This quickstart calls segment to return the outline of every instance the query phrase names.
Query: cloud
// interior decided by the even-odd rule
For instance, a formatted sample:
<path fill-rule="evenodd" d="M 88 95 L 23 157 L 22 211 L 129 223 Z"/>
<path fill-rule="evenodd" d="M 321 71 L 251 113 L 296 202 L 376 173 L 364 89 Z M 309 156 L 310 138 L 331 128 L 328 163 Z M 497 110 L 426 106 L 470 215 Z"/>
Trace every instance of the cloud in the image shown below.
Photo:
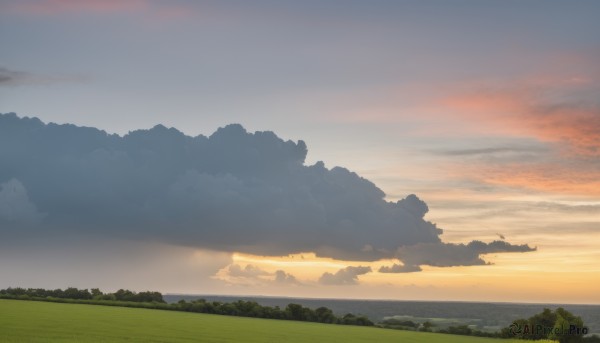
<path fill-rule="evenodd" d="M 420 243 L 415 245 L 402 247 L 398 249 L 397 256 L 404 264 L 402 268 L 396 267 L 385 268 L 383 272 L 399 272 L 416 271 L 420 270 L 420 266 L 425 265 L 439 267 L 464 266 L 484 265 L 489 264 L 480 257 L 484 254 L 514 252 L 528 252 L 535 251 L 537 248 L 532 248 L 527 245 L 513 245 L 504 241 L 494 241 L 490 243 L 486 243 L 475 240 L 467 244 L 460 244 Z"/>
<path fill-rule="evenodd" d="M 447 108 L 457 111 L 459 117 L 481 123 L 488 127 L 493 127 L 495 131 L 512 135 L 532 136 L 544 142 L 561 143 L 561 148 L 565 154 L 576 154 L 586 156 L 600 156 L 600 107 L 597 102 L 585 99 L 572 99 L 573 95 L 556 96 L 554 88 L 532 89 L 525 87 L 516 89 L 494 90 L 482 90 L 453 95 L 443 100 L 442 104 Z M 594 93 L 598 94 L 598 89 L 594 89 Z"/>
<path fill-rule="evenodd" d="M 295 276 L 282 270 L 278 270 L 273 273 L 272 272 L 268 272 L 258 267 L 251 264 L 248 264 L 244 267 L 238 264 L 231 264 L 220 271 L 215 275 L 215 279 L 224 281 L 230 284 L 241 285 L 257 285 L 276 284 L 301 285 L 302 283 L 297 280 Z"/>
<path fill-rule="evenodd" d="M 251 264 L 248 264 L 244 267 L 235 263 L 227 266 L 218 271 L 213 277 L 213 279 L 223 281 L 230 285 L 251 286 L 262 285 L 270 283 L 269 276 L 273 274 Z"/>
<path fill-rule="evenodd" d="M 12 179 L 4 183 L 0 184 L 0 224 L 2 224 L 9 228 L 14 226 L 29 225 L 38 225 L 44 216 L 44 214 L 38 212 L 35 204 L 30 201 L 26 190 L 22 183 L 16 179 Z"/>
<path fill-rule="evenodd" d="M 326 168 L 322 161 L 308 166 L 304 164 L 307 148 L 304 142 L 284 141 L 271 132 L 248 133 L 241 125 L 233 124 L 219 129 L 210 136 L 187 136 L 177 130 L 159 125 L 149 130 L 134 131 L 122 137 L 92 128 L 42 123 L 38 118 L 20 118 L 13 114 L 0 115 L 0 164 L 9 167 L 0 169 L 0 183 L 16 178 L 27 191 L 30 200 L 45 215 L 37 227 L 39 235 L 49 234 L 71 236 L 95 235 L 140 241 L 151 241 L 228 252 L 239 252 L 265 256 L 282 256 L 303 252 L 313 252 L 318 256 L 343 260 L 374 261 L 386 258 L 397 258 L 402 249 L 421 244 L 458 250 L 462 248 L 444 244 L 440 237 L 442 230 L 424 218 L 429 207 L 414 194 L 396 202 L 386 201 L 384 193 L 371 182 L 344 168 Z M 3 240 L 11 240 L 10 226 L 1 226 Z M 233 269 L 233 274 L 251 271 Z M 38 218 L 35 213 L 26 211 L 31 218 Z M 511 252 L 511 245 L 502 247 Z M 449 253 L 448 261 L 454 261 Z"/>
<path fill-rule="evenodd" d="M 358 284 L 358 276 L 363 275 L 372 271 L 371 267 L 361 266 L 349 266 L 339 270 L 334 274 L 326 272 L 319 278 L 318 283 L 325 285 L 353 285 Z"/>
<path fill-rule="evenodd" d="M 383 266 L 379 268 L 378 272 L 381 273 L 403 273 L 418 272 L 422 270 L 418 265 L 408 265 L 394 264 L 391 266 Z"/>
<path fill-rule="evenodd" d="M 296 279 L 296 277 L 295 276 L 286 272 L 282 270 L 277 270 L 275 273 L 275 277 L 274 281 L 275 283 L 286 284 L 292 284 L 297 285 L 301 283 Z"/>
<path fill-rule="evenodd" d="M 14 71 L 0 66 L 0 85 L 8 85 L 17 84 L 32 77 L 29 73 L 19 71 Z"/>
<path fill-rule="evenodd" d="M 60 82 L 84 82 L 87 78 L 82 76 L 64 75 L 46 75 L 36 74 L 24 71 L 17 71 L 8 69 L 4 67 L 0 67 L 0 86 L 8 86 L 31 85 L 42 85 Z"/>
<path fill-rule="evenodd" d="M 468 149 L 442 152 L 447 156 L 455 156 L 459 158 L 471 158 L 468 164 L 462 161 L 449 169 L 462 178 L 469 177 L 481 183 L 527 189 L 544 192 L 575 195 L 596 196 L 600 193 L 600 165 L 597 160 L 600 155 L 600 105 L 597 99 L 600 92 L 599 75 L 591 69 L 582 77 L 576 74 L 557 77 L 543 77 L 512 80 L 511 85 L 498 84 L 464 89 L 446 97 L 440 103 L 455 120 L 470 123 L 473 128 L 484 134 L 534 140 L 540 148 L 521 146 L 522 152 L 498 148 Z"/>
<path fill-rule="evenodd" d="M 228 267 L 228 274 L 233 277 L 255 278 L 264 275 L 268 275 L 268 273 L 259 268 L 254 266 L 250 264 L 246 265 L 243 269 L 239 264 L 233 264 Z"/>
<path fill-rule="evenodd" d="M 484 265 L 490 264 L 481 258 L 481 255 L 493 253 L 520 252 L 528 252 L 535 251 L 537 248 L 532 248 L 527 245 L 513 245 L 504 241 L 497 240 L 490 243 L 486 243 L 476 240 L 467 244 L 433 243 L 422 243 L 410 246 L 405 246 L 398 249 L 397 256 L 403 263 L 403 265 L 397 264 L 390 266 L 382 266 L 378 271 L 381 273 L 401 273 L 418 272 L 422 270 L 421 266 L 425 265 L 439 267 L 463 266 Z"/>
<path fill-rule="evenodd" d="M 431 152 L 437 155 L 448 156 L 469 156 L 502 155 L 511 155 L 511 156 L 524 154 L 544 152 L 548 150 L 540 147 L 525 147 L 516 146 L 512 147 L 490 147 L 486 148 L 466 149 L 458 149 L 435 151 Z"/>
<path fill-rule="evenodd" d="M 542 158 L 519 162 L 507 162 L 502 164 L 494 163 L 481 164 L 473 163 L 469 166 L 456 166 L 452 172 L 465 177 L 490 185 L 514 187 L 552 193 L 577 195 L 594 196 L 600 195 L 600 165 L 595 161 L 583 160 L 572 156 L 561 158 L 556 157 Z"/>

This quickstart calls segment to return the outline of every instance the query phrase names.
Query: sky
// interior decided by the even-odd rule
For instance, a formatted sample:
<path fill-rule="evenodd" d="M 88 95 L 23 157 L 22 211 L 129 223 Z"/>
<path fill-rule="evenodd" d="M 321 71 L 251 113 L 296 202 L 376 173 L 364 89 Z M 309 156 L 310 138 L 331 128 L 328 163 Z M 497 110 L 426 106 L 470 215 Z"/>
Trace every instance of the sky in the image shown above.
<path fill-rule="evenodd" d="M 600 3 L 589 1 L 253 1 L 226 1 L 0 0 L 0 169 L 0 287 L 98 287 L 108 290 L 123 288 L 178 293 L 398 299 L 575 303 L 600 303 L 600 249 L 600 22 Z"/>

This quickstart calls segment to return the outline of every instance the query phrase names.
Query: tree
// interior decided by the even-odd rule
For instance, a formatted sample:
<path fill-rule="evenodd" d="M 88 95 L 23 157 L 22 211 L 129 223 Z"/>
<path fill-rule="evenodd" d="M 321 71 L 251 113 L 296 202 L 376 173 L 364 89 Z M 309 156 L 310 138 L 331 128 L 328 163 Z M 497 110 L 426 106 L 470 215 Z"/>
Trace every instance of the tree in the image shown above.
<path fill-rule="evenodd" d="M 528 319 L 529 327 L 531 332 L 529 334 L 528 339 L 539 340 L 548 338 L 550 328 L 553 328 L 557 320 L 557 314 L 553 312 L 549 308 L 545 308 L 542 312 L 533 316 Z"/>
<path fill-rule="evenodd" d="M 430 332 L 432 331 L 432 327 L 434 326 L 431 322 L 427 321 L 423 323 L 419 331 Z"/>
<path fill-rule="evenodd" d="M 374 326 L 374 323 L 365 316 L 358 316 L 355 321 L 355 325 L 364 326 Z"/>
<path fill-rule="evenodd" d="M 356 325 L 357 320 L 356 316 L 350 313 L 346 313 L 342 318 L 342 324 L 349 325 Z"/>
<path fill-rule="evenodd" d="M 466 325 L 461 325 L 457 326 L 450 326 L 448 329 L 448 333 L 452 334 L 461 335 L 470 335 L 472 334 L 472 330 Z"/>
<path fill-rule="evenodd" d="M 133 295 L 134 295 L 133 292 L 132 292 L 128 290 L 120 289 L 118 291 L 114 293 L 116 300 L 123 301 L 132 301 Z"/>
<path fill-rule="evenodd" d="M 588 333 L 588 329 L 584 325 L 581 317 L 576 316 L 562 308 L 558 308 L 554 312 L 546 308 L 542 312 L 527 319 L 517 319 L 511 326 L 502 329 L 500 336 L 504 338 L 514 338 L 532 340 L 539 340 L 546 339 L 557 340 L 561 343 L 570 343 L 581 342 L 584 335 Z"/>
<path fill-rule="evenodd" d="M 292 303 L 288 304 L 285 310 L 286 315 L 288 319 L 301 321 L 304 320 L 304 313 L 303 306 L 298 304 L 297 304 Z"/>
<path fill-rule="evenodd" d="M 103 294 L 98 288 L 93 288 L 90 290 L 93 297 L 96 298 L 100 298 Z"/>
<path fill-rule="evenodd" d="M 77 289 L 77 288 L 70 287 L 66 289 L 65 289 L 63 293 L 62 297 L 70 299 L 91 299 L 92 297 L 91 293 L 86 289 L 82 290 Z"/>
<path fill-rule="evenodd" d="M 332 310 L 326 307 L 320 307 L 315 310 L 316 318 L 317 316 L 317 321 L 323 323 L 333 323 L 336 319 L 334 314 L 333 314 Z"/>
<path fill-rule="evenodd" d="M 553 329 L 548 338 L 557 340 L 561 343 L 568 343 L 581 342 L 584 334 L 587 333 L 583 325 L 583 321 L 580 316 L 576 316 L 562 308 L 558 308 L 556 311 L 556 321 L 553 327 Z"/>

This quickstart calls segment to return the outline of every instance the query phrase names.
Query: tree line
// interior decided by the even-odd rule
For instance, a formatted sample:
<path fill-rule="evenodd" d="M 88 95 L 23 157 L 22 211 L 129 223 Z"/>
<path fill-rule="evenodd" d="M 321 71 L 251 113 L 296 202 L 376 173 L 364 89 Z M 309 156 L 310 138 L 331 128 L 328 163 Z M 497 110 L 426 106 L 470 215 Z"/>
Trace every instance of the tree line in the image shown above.
<path fill-rule="evenodd" d="M 206 313 L 250 317 L 287 320 L 315 322 L 333 324 L 368 326 L 372 326 L 375 324 L 365 316 L 356 316 L 350 313 L 340 317 L 336 316 L 331 309 L 324 307 L 313 309 L 294 303 L 290 303 L 283 309 L 278 306 L 263 306 L 254 301 L 249 301 L 239 300 L 231 303 L 215 301 L 211 302 L 201 299 L 189 301 L 182 300 L 172 305 L 177 307 L 178 310 L 182 311 Z"/>
<path fill-rule="evenodd" d="M 554 312 L 546 307 L 542 312 L 534 315 L 529 318 L 516 320 L 511 325 L 496 332 L 488 332 L 475 329 L 467 325 L 450 326 L 446 328 L 442 328 L 436 329 L 434 324 L 428 321 L 422 323 L 418 323 L 410 320 L 406 320 L 391 318 L 386 319 L 378 324 L 379 327 L 394 329 L 415 331 L 434 332 L 448 334 L 498 338 L 532 340 L 552 340 L 561 343 L 576 343 L 580 342 L 591 343 L 600 343 L 600 337 L 596 335 L 588 335 L 588 329 L 584 325 L 582 318 L 571 313 L 563 308 L 557 308 Z"/>
<path fill-rule="evenodd" d="M 320 307 L 314 310 L 299 304 L 290 303 L 283 309 L 278 306 L 263 306 L 254 301 L 239 300 L 231 303 L 198 299 L 190 301 L 181 300 L 176 303 L 169 304 L 164 301 L 161 292 L 135 292 L 121 289 L 114 293 L 104 293 L 96 288 L 90 290 L 73 288 L 51 290 L 28 288 L 8 288 L 0 290 L 0 298 L 76 303 L 81 303 L 114 306 L 136 307 L 213 314 L 272 319 L 302 321 L 345 325 L 374 326 L 374 323 L 365 316 L 359 316 L 349 313 L 341 317 L 334 314 L 332 310 L 326 307 Z"/>
<path fill-rule="evenodd" d="M 25 296 L 33 298 L 48 298 L 69 299 L 92 300 L 124 301 L 131 302 L 150 302 L 165 303 L 161 293 L 149 291 L 136 293 L 129 290 L 121 289 L 113 293 L 104 293 L 97 288 L 89 289 L 80 289 L 69 287 L 64 290 L 60 289 L 48 290 L 40 288 L 9 288 L 0 290 L 0 295 Z"/>

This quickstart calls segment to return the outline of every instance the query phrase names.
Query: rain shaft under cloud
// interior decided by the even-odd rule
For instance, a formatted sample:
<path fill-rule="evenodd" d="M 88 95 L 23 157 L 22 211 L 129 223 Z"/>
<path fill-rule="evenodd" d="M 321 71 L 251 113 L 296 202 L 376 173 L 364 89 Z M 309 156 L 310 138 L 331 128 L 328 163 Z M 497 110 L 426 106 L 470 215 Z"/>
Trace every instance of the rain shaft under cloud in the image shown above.
<path fill-rule="evenodd" d="M 416 195 L 410 195 L 397 202 L 386 202 L 384 193 L 371 182 L 344 168 L 336 167 L 327 169 L 322 161 L 310 166 L 304 165 L 307 149 L 305 142 L 284 141 L 270 131 L 249 133 L 241 125 L 233 124 L 219 129 L 210 136 L 187 136 L 177 130 L 159 125 L 149 130 L 134 131 L 124 136 L 111 135 L 101 130 L 70 125 L 45 124 L 36 118 L 20 118 L 13 114 L 3 114 L 0 118 L 0 229 L 7 240 L 13 235 L 32 233 L 40 235 L 93 235 L 168 243 L 231 252 L 235 251 L 259 255 L 283 255 L 311 251 L 320 256 L 343 260 L 372 261 L 387 258 L 399 258 L 415 266 L 424 264 L 441 266 L 481 264 L 480 253 L 530 251 L 531 247 L 496 243 L 444 244 L 440 238 L 442 230 L 423 218 L 429 209 Z M 455 260 L 455 253 L 467 257 Z"/>

